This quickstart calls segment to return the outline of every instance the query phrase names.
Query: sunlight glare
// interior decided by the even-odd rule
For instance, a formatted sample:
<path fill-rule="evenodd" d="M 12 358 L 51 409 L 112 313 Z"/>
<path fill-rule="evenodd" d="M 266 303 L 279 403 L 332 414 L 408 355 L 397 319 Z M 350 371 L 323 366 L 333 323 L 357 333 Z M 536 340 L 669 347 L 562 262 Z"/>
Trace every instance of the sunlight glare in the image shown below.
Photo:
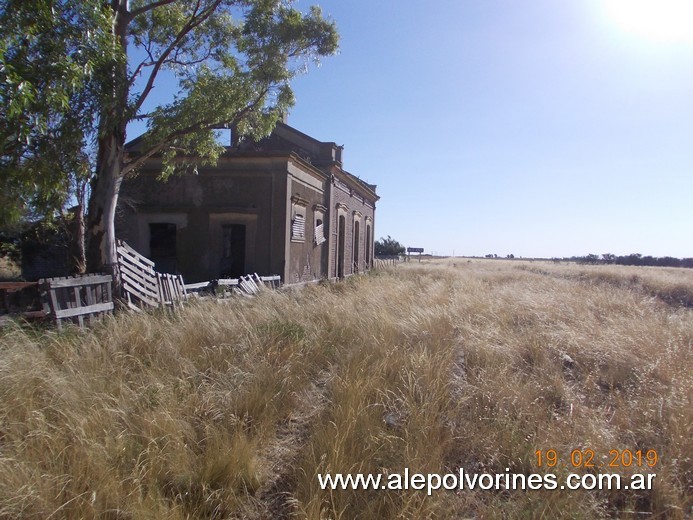
<path fill-rule="evenodd" d="M 605 4 L 609 16 L 624 30 L 659 43 L 683 42 L 693 44 L 693 1 L 689 0 L 606 0 Z"/>

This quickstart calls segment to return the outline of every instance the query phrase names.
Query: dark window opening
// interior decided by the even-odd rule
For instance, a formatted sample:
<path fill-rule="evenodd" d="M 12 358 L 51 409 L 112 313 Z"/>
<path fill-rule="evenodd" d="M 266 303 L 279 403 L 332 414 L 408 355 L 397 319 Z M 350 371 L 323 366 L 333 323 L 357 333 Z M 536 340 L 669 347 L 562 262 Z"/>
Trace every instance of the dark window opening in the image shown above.
<path fill-rule="evenodd" d="M 221 231 L 222 235 L 221 242 L 220 277 L 225 278 L 236 278 L 245 274 L 246 234 L 246 226 L 242 224 L 229 224 L 222 226 Z"/>
<path fill-rule="evenodd" d="M 359 271 L 359 244 L 361 240 L 361 224 L 358 222 L 354 222 L 354 268 L 351 272 L 358 273 Z"/>
<path fill-rule="evenodd" d="M 339 216 L 338 223 L 338 240 L 337 246 L 338 250 L 337 257 L 337 275 L 339 279 L 344 277 L 345 244 L 345 216 Z"/>
<path fill-rule="evenodd" d="M 359 272 L 359 259 L 360 231 L 360 224 L 357 220 L 354 224 L 353 247 L 353 273 Z"/>
<path fill-rule="evenodd" d="M 366 269 L 369 269 L 371 265 L 371 226 L 367 225 L 366 233 L 366 237 L 365 250 L 366 251 L 365 258 L 365 263 Z"/>
<path fill-rule="evenodd" d="M 177 245 L 176 238 L 176 224 L 170 223 L 149 223 L 150 237 L 150 254 L 151 260 L 155 262 L 155 269 L 160 272 L 165 273 L 177 273 L 177 258 L 176 251 Z"/>

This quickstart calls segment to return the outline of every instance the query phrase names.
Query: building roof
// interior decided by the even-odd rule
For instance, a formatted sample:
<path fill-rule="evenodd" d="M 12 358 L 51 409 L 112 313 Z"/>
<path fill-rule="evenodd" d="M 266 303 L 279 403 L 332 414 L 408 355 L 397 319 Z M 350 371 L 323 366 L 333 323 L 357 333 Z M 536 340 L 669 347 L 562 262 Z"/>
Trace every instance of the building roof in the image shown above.
<path fill-rule="evenodd" d="M 368 183 L 342 168 L 342 152 L 344 147 L 336 144 L 335 142 L 326 142 L 320 141 L 310 136 L 283 122 L 278 122 L 272 135 L 277 135 L 295 144 L 301 144 L 301 140 L 312 144 L 312 148 L 320 150 L 324 153 L 315 157 L 310 157 L 311 161 L 317 165 L 332 166 L 337 166 L 340 172 L 345 176 L 347 181 L 350 181 L 358 187 L 367 191 L 377 200 L 379 199 L 376 193 L 377 185 Z"/>
<path fill-rule="evenodd" d="M 343 169 L 342 164 L 342 153 L 344 147 L 330 141 L 320 141 L 285 123 L 280 121 L 269 136 L 258 141 L 246 140 L 241 142 L 239 146 L 227 146 L 224 158 L 289 155 L 299 158 L 305 162 L 327 173 L 331 173 L 335 170 L 343 175 L 345 181 L 356 189 L 364 191 L 375 200 L 380 200 L 376 193 L 377 185 L 365 182 L 357 176 Z M 126 153 L 139 153 L 144 134 L 132 140 L 125 145 Z"/>

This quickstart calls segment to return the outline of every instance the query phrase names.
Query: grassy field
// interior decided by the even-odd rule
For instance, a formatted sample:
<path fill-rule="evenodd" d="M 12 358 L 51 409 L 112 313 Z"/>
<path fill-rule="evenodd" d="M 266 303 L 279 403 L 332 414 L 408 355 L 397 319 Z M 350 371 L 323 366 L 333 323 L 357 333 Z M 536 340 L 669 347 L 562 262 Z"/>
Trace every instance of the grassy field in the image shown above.
<path fill-rule="evenodd" d="M 332 285 L 319 285 L 292 292 L 266 292 L 255 299 L 193 303 L 176 315 L 117 315 L 89 332 L 48 332 L 13 326 L 0 333 L 0 519 L 93 518 L 111 519 L 268 518 L 350 519 L 355 518 L 691 518 L 693 480 L 693 272 L 687 270 L 559 265 L 538 262 L 453 260 L 404 265 Z M 421 473 L 557 474 L 559 487 L 567 473 L 657 474 L 650 490 L 436 490 L 429 497 L 424 490 L 320 490 L 317 475 L 329 472 L 391 474 Z M 620 468 L 599 467 L 613 460 L 616 449 Z M 642 453 L 641 466 L 622 455 Z"/>

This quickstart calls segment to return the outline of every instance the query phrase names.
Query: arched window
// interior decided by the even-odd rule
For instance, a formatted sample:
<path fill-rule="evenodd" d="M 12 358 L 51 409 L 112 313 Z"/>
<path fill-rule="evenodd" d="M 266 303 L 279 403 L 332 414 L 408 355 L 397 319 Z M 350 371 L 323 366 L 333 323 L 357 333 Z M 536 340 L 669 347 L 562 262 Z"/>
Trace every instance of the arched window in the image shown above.
<path fill-rule="evenodd" d="M 335 244 L 336 248 L 335 255 L 335 269 L 334 273 L 337 278 L 344 278 L 347 273 L 345 272 L 346 262 L 346 224 L 347 206 L 341 203 L 337 203 L 335 210 L 336 219 L 335 221 L 337 234 Z"/>
<path fill-rule="evenodd" d="M 371 230 L 372 224 L 371 220 L 367 217 L 366 222 L 365 250 L 365 267 L 367 270 L 371 268 L 372 260 L 372 232 Z"/>
<path fill-rule="evenodd" d="M 353 239 L 353 272 L 355 273 L 359 272 L 359 268 L 360 252 L 359 248 L 360 242 L 360 224 L 359 220 L 354 222 Z"/>
<path fill-rule="evenodd" d="M 361 269 L 361 233 L 360 235 L 361 227 L 361 220 L 362 216 L 359 211 L 354 211 L 353 216 L 352 237 L 353 241 L 352 250 L 352 273 L 358 273 Z"/>

